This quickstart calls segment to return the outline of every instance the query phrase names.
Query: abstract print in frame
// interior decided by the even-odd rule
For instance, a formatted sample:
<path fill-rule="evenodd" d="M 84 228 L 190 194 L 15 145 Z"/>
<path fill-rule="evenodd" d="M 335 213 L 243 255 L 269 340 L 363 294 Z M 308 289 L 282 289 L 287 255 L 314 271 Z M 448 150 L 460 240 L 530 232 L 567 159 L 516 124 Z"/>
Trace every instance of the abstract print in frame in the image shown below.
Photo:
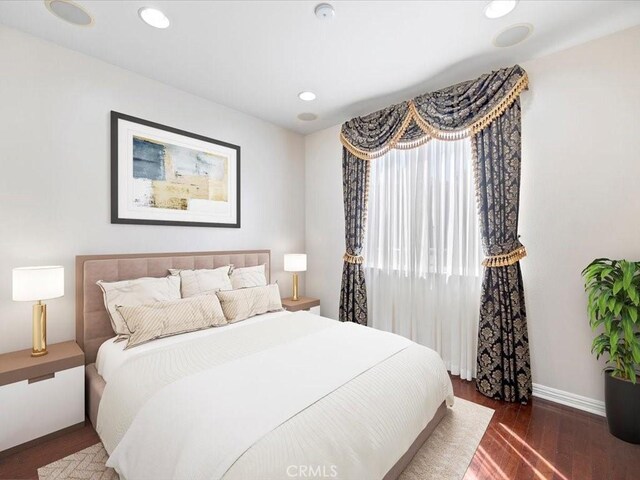
<path fill-rule="evenodd" d="M 240 147 L 235 145 L 111 111 L 111 223 L 196 226 L 240 228 Z"/>

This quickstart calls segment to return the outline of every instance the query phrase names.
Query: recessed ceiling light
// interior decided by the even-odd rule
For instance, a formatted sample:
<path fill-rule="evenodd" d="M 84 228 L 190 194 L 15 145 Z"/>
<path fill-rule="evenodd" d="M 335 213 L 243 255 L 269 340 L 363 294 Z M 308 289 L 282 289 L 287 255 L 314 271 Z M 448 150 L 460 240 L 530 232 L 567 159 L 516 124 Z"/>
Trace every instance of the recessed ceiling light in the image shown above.
<path fill-rule="evenodd" d="M 298 94 L 298 96 L 301 100 L 306 101 L 312 101 L 316 99 L 316 94 L 310 91 L 303 91 Z"/>
<path fill-rule="evenodd" d="M 510 13 L 516 6 L 518 2 L 517 0 L 492 0 L 485 6 L 484 13 L 487 18 L 494 19 L 502 17 Z"/>
<path fill-rule="evenodd" d="M 327 3 L 320 3 L 315 7 L 314 12 L 317 18 L 323 20 L 327 20 L 332 19 L 335 15 L 335 11 L 333 6 Z"/>
<path fill-rule="evenodd" d="M 302 113 L 297 116 L 298 119 L 304 121 L 313 121 L 317 119 L 318 118 L 316 114 L 307 112 L 303 113 Z"/>
<path fill-rule="evenodd" d="M 167 28 L 170 24 L 169 20 L 163 12 L 157 9 L 148 7 L 144 7 L 139 9 L 138 13 L 141 19 L 146 23 L 151 26 L 156 28 L 163 29 Z"/>
<path fill-rule="evenodd" d="M 45 0 L 45 6 L 50 12 L 59 18 L 77 26 L 91 26 L 94 22 L 92 16 L 81 6 L 69 0 Z"/>
<path fill-rule="evenodd" d="M 496 47 L 504 48 L 505 47 L 510 47 L 520 43 L 527 39 L 531 34 L 533 30 L 533 25 L 529 24 L 519 24 L 508 27 L 500 33 L 494 38 L 493 43 Z"/>

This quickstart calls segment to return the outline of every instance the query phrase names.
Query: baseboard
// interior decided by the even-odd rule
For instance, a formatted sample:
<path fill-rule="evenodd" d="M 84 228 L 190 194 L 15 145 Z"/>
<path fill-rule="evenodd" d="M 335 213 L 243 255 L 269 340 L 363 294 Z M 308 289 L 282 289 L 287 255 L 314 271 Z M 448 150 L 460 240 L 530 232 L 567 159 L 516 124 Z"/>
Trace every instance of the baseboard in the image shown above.
<path fill-rule="evenodd" d="M 0 452 L 0 460 L 16 453 L 41 444 L 49 440 L 57 438 L 75 430 L 77 430 L 83 427 L 88 423 L 88 418 L 84 421 L 79 423 L 62 429 L 32 440 L 26 442 L 9 448 Z"/>
<path fill-rule="evenodd" d="M 605 416 L 605 407 L 604 402 L 579 395 L 557 389 L 534 383 L 533 386 L 533 396 L 546 400 L 564 405 L 601 416 Z"/>

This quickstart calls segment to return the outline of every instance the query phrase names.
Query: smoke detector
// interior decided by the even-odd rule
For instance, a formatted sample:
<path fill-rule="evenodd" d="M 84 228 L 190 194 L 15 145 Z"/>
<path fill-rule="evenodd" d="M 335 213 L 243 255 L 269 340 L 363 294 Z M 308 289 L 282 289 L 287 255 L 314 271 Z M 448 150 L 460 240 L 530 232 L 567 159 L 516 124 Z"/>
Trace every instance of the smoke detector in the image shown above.
<path fill-rule="evenodd" d="M 335 15 L 335 11 L 333 6 L 327 3 L 320 3 L 315 7 L 314 12 L 317 18 L 321 20 L 328 20 L 332 19 Z"/>

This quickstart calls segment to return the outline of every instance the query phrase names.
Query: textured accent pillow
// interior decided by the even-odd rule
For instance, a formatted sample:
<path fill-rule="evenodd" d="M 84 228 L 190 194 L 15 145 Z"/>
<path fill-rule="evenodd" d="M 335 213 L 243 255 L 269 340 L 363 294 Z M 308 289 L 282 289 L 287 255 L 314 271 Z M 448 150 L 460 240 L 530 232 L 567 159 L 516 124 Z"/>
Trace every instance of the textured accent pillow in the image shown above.
<path fill-rule="evenodd" d="M 233 289 L 247 288 L 252 287 L 265 286 L 267 285 L 267 281 L 265 273 L 265 265 L 239 268 L 235 268 L 231 271 L 230 278 Z"/>
<path fill-rule="evenodd" d="M 187 298 L 199 295 L 214 293 L 221 290 L 229 290 L 233 289 L 229 276 L 231 266 L 228 265 L 214 269 L 180 270 L 171 269 L 170 271 L 173 275 L 178 274 L 181 280 L 181 288 L 182 298 Z"/>
<path fill-rule="evenodd" d="M 253 316 L 269 312 L 282 310 L 282 306 L 279 289 L 277 284 L 265 286 L 239 289 L 228 291 L 221 291 L 216 294 L 220 301 L 224 315 L 228 322 L 232 323 L 249 318 Z"/>
<path fill-rule="evenodd" d="M 202 295 L 194 297 L 168 302 L 159 302 L 147 305 L 131 306 L 117 306 L 117 311 L 123 318 L 131 333 L 128 339 L 126 349 L 160 338 L 227 324 L 218 298 L 214 295 Z"/>
<path fill-rule="evenodd" d="M 113 282 L 105 282 L 101 280 L 95 283 L 102 289 L 105 307 L 109 315 L 113 330 L 119 338 L 127 337 L 130 333 L 121 315 L 116 311 L 116 305 L 125 306 L 134 306 L 150 304 L 156 302 L 164 302 L 180 299 L 180 278 L 172 276 L 157 278 L 149 277 Z"/>

